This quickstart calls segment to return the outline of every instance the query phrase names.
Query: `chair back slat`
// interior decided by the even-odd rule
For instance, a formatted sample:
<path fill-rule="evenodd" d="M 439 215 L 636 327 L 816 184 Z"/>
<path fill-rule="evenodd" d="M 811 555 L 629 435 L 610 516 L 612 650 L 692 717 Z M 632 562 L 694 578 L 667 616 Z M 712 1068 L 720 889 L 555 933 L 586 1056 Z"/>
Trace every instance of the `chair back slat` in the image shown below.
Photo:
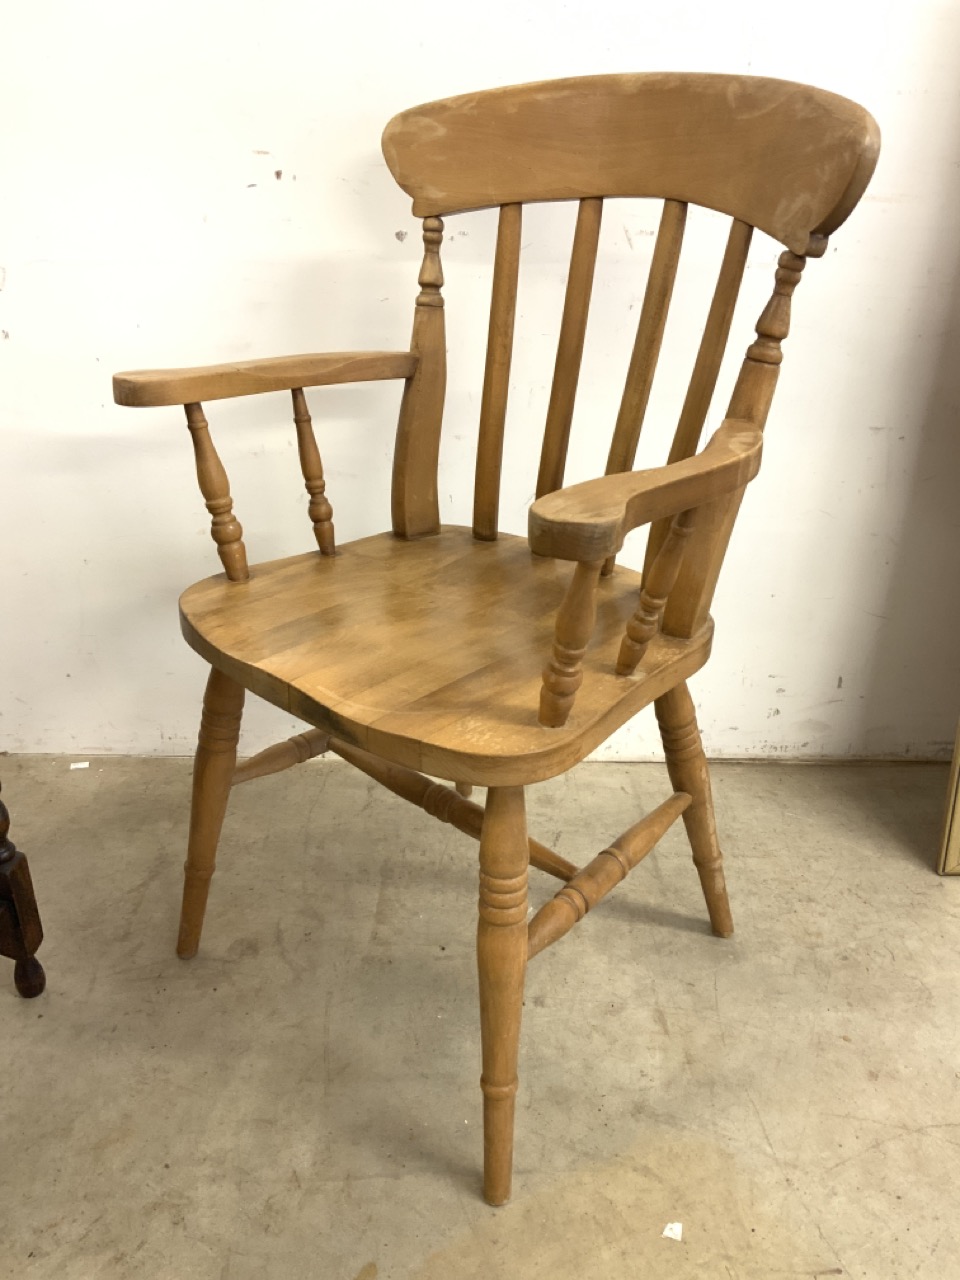
<path fill-rule="evenodd" d="M 497 536 L 503 441 L 509 385 L 517 294 L 522 220 L 520 204 L 505 204 L 500 211 L 492 291 L 487 351 L 481 404 L 479 436 L 476 465 L 473 530 L 476 538 L 493 541 Z"/>
<path fill-rule="evenodd" d="M 655 373 L 678 265 L 687 212 L 686 203 L 665 200 L 629 368 L 606 467 L 607 474 L 631 470 Z"/>
<path fill-rule="evenodd" d="M 384 155 L 397 182 L 413 197 L 415 216 L 444 215 L 508 203 L 603 197 L 667 197 L 717 210 L 762 229 L 798 254 L 807 253 L 811 232 L 829 236 L 853 209 L 872 172 L 879 148 L 879 130 L 870 116 L 855 103 L 817 88 L 761 77 L 702 74 L 650 73 L 592 76 L 521 85 L 464 95 L 411 108 L 389 122 L 383 136 Z"/>
<path fill-rule="evenodd" d="M 717 383 L 751 242 L 753 227 L 735 218 L 731 225 L 723 258 L 704 329 L 668 459 L 671 464 L 692 456 L 696 451 Z M 650 570 L 668 532 L 669 522 L 659 521 L 650 529 L 644 563 L 645 576 Z"/>
<path fill-rule="evenodd" d="M 725 350 L 750 247 L 753 227 L 735 218 L 731 226 L 719 274 L 668 460 L 672 463 L 691 456 L 696 452 L 703 427 L 712 400 Z"/>
<path fill-rule="evenodd" d="M 424 219 L 424 256 L 412 345 L 418 368 L 407 380 L 398 427 L 393 490 L 394 531 L 403 538 L 439 533 L 438 462 L 445 379 L 445 348 L 439 256 L 443 217 L 499 206 L 500 213 L 476 467 L 473 532 L 481 539 L 496 538 L 518 279 L 522 204 L 578 200 L 579 207 L 536 485 L 538 498 L 566 483 L 567 457 L 595 274 L 603 203 L 611 199 L 657 199 L 664 203 L 632 352 L 606 463 L 607 474 L 632 470 L 661 350 L 690 204 L 733 219 L 686 392 L 668 460 L 674 463 L 695 453 L 715 392 L 754 227 L 784 244 L 777 289 L 734 392 L 728 416 L 762 426 L 772 397 L 789 293 L 803 259 L 822 253 L 828 236 L 844 222 L 864 191 L 878 157 L 879 133 L 872 117 L 857 104 L 809 86 L 758 77 L 656 73 L 588 77 L 508 87 L 424 104 L 393 118 L 383 134 L 384 155 L 396 180 L 413 198 L 413 212 Z M 681 636 L 702 621 L 728 534 L 732 496 L 698 519 L 677 585 L 664 614 L 664 630 Z M 665 523 L 650 530 L 648 565 L 664 540 Z M 672 599 L 689 596 L 682 609 Z"/>
<path fill-rule="evenodd" d="M 580 370 L 597 254 L 603 203 L 598 197 L 580 200 L 567 284 L 554 373 L 548 409 L 536 491 L 537 498 L 562 487 L 575 400 Z"/>

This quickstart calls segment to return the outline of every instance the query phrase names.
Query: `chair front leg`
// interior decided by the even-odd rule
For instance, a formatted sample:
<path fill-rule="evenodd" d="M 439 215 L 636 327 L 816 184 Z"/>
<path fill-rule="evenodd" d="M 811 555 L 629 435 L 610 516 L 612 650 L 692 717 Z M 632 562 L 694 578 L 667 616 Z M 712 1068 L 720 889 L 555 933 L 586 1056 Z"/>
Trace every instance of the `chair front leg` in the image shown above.
<path fill-rule="evenodd" d="M 692 803 L 684 812 L 683 817 L 714 934 L 721 937 L 732 936 L 734 928 L 726 889 L 722 858 L 718 840 L 708 768 L 696 719 L 694 706 L 686 682 L 682 682 L 654 702 L 669 774 L 674 789 L 691 795 Z"/>
<path fill-rule="evenodd" d="M 204 696 L 197 752 L 195 758 L 189 834 L 177 952 L 182 959 L 193 958 L 198 950 L 211 878 L 215 868 L 216 853 L 235 768 L 245 689 L 215 668 L 211 668 Z"/>
<path fill-rule="evenodd" d="M 517 1065 L 527 951 L 527 890 L 528 850 L 523 787 L 498 787 L 488 789 L 480 846 L 480 888 L 477 944 L 482 1050 L 482 1088 L 484 1099 L 484 1197 L 491 1205 L 501 1205 L 510 1198 L 512 1172 L 515 1101 L 518 1084 Z"/>

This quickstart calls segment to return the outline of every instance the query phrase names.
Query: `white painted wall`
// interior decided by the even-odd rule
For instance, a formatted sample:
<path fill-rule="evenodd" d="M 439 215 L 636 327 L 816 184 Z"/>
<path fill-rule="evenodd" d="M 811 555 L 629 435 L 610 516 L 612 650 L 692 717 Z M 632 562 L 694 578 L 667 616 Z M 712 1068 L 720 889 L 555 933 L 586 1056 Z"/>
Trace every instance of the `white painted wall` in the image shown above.
<path fill-rule="evenodd" d="M 111 405 L 109 374 L 118 369 L 315 350 L 406 345 L 420 251 L 416 225 L 379 157 L 379 130 L 392 113 L 417 101 L 507 82 L 615 70 L 695 69 L 766 74 L 816 83 L 864 102 L 880 120 L 886 145 L 870 195 L 802 285 L 761 478 L 748 495 L 717 600 L 715 659 L 695 684 L 710 750 L 721 755 L 943 755 L 959 708 L 960 536 L 954 499 L 960 474 L 960 5 L 930 0 L 895 5 L 835 0 L 821 16 L 786 4 L 578 0 L 556 3 L 318 5 L 301 0 L 169 0 L 163 5 L 36 0 L 7 14 L 0 100 L 0 412 L 3 470 L 1 746 L 26 751 L 183 753 L 193 748 L 203 667 L 178 637 L 175 601 L 181 587 L 217 568 L 178 410 L 124 411 Z M 504 513 L 507 528 L 524 530 L 559 316 L 572 212 L 549 207 L 528 219 Z M 607 215 L 571 476 L 599 471 L 620 389 L 649 255 L 654 211 L 622 206 Z M 254 559 L 306 549 L 309 537 L 284 396 L 210 406 Z M 445 518 L 467 522 L 493 224 L 488 214 L 450 220 L 445 262 L 452 361 L 442 484 Z M 324 390 L 313 397 L 341 540 L 386 527 L 396 388 L 380 386 Z M 660 459 L 688 362 L 677 339 L 704 312 L 691 291 L 719 240 L 705 217 L 685 262 L 642 460 Z M 739 314 L 739 353 L 768 290 L 776 246 L 760 243 Z M 612 742 L 609 754 L 640 758 L 655 748 L 650 716 Z M 249 750 L 286 731 L 287 719 L 269 708 L 249 715 Z M 726 371 L 714 424 L 731 382 Z"/>

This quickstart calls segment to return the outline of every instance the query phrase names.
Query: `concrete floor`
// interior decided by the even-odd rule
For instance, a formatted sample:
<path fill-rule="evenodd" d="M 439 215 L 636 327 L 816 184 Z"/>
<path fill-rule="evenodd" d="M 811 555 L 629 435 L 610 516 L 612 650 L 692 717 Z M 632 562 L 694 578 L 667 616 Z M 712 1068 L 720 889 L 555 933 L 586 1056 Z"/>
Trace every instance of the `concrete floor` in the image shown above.
<path fill-rule="evenodd" d="M 0 1274 L 21 1280 L 134 1280 L 489 1280 L 658 1280 L 841 1276 L 886 1280 L 960 1277 L 960 1226 L 955 1206 L 960 1156 L 960 882 L 937 879 L 931 869 L 946 780 L 944 767 L 724 765 L 713 773 L 738 935 L 727 943 L 711 937 L 681 827 L 575 933 L 533 963 L 527 980 L 514 1202 L 494 1211 L 479 1199 L 480 1119 L 474 961 L 475 859 L 472 842 L 392 797 L 343 764 L 320 762 L 238 789 L 228 818 L 203 948 L 190 964 L 172 955 L 190 768 L 188 761 L 93 759 L 89 770 L 69 771 L 64 757 L 0 760 L 16 840 L 30 855 L 46 931 L 47 994 L 30 1003 L 15 997 L 10 962 L 0 962 Z M 666 794 L 660 766 L 590 765 L 531 792 L 531 831 L 581 861 Z M 661 1237 L 667 1222 L 682 1222 L 682 1243 Z M 557 886 L 534 872 L 537 902 Z"/>

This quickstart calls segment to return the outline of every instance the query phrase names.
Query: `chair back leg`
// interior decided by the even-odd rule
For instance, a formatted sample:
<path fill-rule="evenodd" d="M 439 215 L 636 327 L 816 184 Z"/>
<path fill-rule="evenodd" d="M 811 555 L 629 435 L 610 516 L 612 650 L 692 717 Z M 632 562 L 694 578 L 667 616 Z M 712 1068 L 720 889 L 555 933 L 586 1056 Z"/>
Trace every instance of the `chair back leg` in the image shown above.
<path fill-rule="evenodd" d="M 482 1087 L 484 1111 L 484 1198 L 494 1206 L 508 1201 L 511 1189 L 515 1101 L 518 1084 L 517 1065 L 527 951 L 527 895 L 528 849 L 523 787 L 496 787 L 488 790 L 480 843 L 480 888 L 477 944 L 482 1052 Z"/>
<path fill-rule="evenodd" d="M 654 702 L 663 743 L 668 771 L 675 791 L 685 791 L 693 797 L 692 803 L 682 815 L 707 906 L 713 932 L 718 936 L 730 937 L 734 929 L 725 883 L 721 851 L 718 842 L 709 774 L 692 700 L 686 682 L 682 682 Z"/>
<path fill-rule="evenodd" d="M 216 853 L 235 768 L 245 689 L 215 668 L 211 668 L 204 696 L 197 752 L 195 758 L 189 834 L 177 952 L 182 959 L 193 958 L 198 950 L 211 878 L 215 868 Z"/>

